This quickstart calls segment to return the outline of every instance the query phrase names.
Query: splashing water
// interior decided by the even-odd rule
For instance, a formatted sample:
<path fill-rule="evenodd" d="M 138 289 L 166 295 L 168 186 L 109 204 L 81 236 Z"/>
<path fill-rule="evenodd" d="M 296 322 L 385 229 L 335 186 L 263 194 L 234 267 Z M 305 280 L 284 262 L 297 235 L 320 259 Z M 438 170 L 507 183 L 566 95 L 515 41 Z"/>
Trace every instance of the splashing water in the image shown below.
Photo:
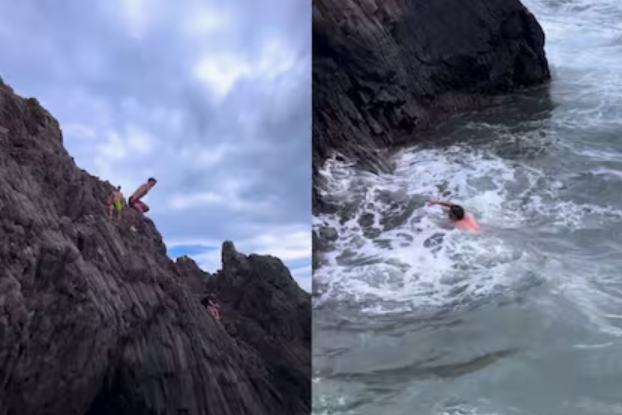
<path fill-rule="evenodd" d="M 622 274 L 622 99 L 622 3 L 613 1 L 535 0 L 525 2 L 541 23 L 547 35 L 547 54 L 555 78 L 550 91 L 532 91 L 508 97 L 499 106 L 448 122 L 438 128 L 436 142 L 453 142 L 453 146 L 423 146 L 401 149 L 393 155 L 396 168 L 389 174 L 375 175 L 358 169 L 351 163 L 329 159 L 322 172 L 326 180 L 325 198 L 339 206 L 336 213 L 314 217 L 314 231 L 319 235 L 323 264 L 314 271 L 314 414 L 530 414 L 622 414 L 617 384 L 622 380 Z M 473 212 L 483 229 L 479 235 L 461 232 L 452 228 L 443 209 L 427 205 L 429 198 L 449 199 Z"/>

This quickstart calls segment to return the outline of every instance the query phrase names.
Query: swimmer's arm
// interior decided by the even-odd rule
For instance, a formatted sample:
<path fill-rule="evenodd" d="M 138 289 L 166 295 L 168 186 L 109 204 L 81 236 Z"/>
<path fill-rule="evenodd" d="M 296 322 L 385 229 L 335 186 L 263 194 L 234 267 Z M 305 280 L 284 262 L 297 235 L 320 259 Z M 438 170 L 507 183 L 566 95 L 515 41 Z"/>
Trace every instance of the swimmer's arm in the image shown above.
<path fill-rule="evenodd" d="M 450 208 L 455 205 L 453 203 L 440 201 L 436 200 L 430 200 L 429 203 L 431 205 L 437 205 L 444 206 Z"/>

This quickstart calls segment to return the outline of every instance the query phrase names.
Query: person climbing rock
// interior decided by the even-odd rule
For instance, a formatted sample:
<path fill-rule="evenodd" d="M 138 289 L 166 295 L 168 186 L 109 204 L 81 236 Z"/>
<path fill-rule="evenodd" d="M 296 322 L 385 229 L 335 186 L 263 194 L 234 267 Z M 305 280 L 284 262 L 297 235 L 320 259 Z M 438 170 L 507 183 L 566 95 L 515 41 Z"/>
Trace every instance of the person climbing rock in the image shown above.
<path fill-rule="evenodd" d="M 153 188 L 157 182 L 156 178 L 150 177 L 148 181 L 139 187 L 130 197 L 128 201 L 129 206 L 133 208 L 141 213 L 145 213 L 150 210 L 149 206 L 144 203 L 141 199 Z"/>
<path fill-rule="evenodd" d="M 210 299 L 208 302 L 207 308 L 215 319 L 219 321 L 220 319 L 220 306 L 215 302 Z"/>
<path fill-rule="evenodd" d="M 437 205 L 442 206 L 449 208 L 448 215 L 450 220 L 455 226 L 457 228 L 461 230 L 476 232 L 479 232 L 480 228 L 473 215 L 469 212 L 465 211 L 465 209 L 461 206 L 453 203 L 434 200 L 428 201 L 431 206 Z"/>
<path fill-rule="evenodd" d="M 115 210 L 117 213 L 117 217 L 120 217 L 122 210 L 124 206 L 124 198 L 121 192 L 121 186 L 118 186 L 112 193 L 109 197 L 107 202 L 108 206 L 108 211 L 109 217 L 113 218 Z"/>
<path fill-rule="evenodd" d="M 209 293 L 202 299 L 201 304 L 204 305 L 216 320 L 220 320 L 220 306 L 215 300 L 214 294 L 210 293 Z"/>

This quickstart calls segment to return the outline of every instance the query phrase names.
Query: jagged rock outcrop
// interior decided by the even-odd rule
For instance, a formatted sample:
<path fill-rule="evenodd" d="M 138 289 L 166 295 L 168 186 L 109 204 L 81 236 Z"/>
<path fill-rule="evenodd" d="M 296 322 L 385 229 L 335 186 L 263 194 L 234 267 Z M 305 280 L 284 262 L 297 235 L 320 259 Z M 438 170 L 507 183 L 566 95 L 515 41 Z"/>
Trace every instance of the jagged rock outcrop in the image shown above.
<path fill-rule="evenodd" d="M 0 415 L 162 415 L 236 415 L 309 414 L 310 408 L 310 297 L 297 286 L 282 263 L 273 257 L 239 255 L 231 243 L 223 244 L 223 269 L 213 276 L 201 271 L 189 257 L 170 261 L 163 241 L 152 222 L 131 209 L 124 210 L 120 221 L 106 218 L 104 202 L 113 187 L 78 168 L 64 149 L 59 124 L 33 99 L 22 99 L 0 81 Z M 222 304 L 222 322 L 216 321 L 200 302 L 207 289 L 216 291 Z"/>
<path fill-rule="evenodd" d="M 246 344 L 250 350 L 258 350 L 269 370 L 275 377 L 275 386 L 291 410 L 283 413 L 310 413 L 310 408 L 299 404 L 301 391 L 306 391 L 305 399 L 311 399 L 309 360 L 309 346 L 311 342 L 310 296 L 295 284 L 281 260 L 274 257 L 253 255 L 247 256 L 237 253 L 232 244 L 227 242 L 223 246 L 222 255 L 223 269 L 206 281 L 205 292 L 216 298 L 221 307 L 222 321 L 228 333 L 242 343 Z"/>
<path fill-rule="evenodd" d="M 322 184 L 317 171 L 334 151 L 357 160 L 372 169 L 383 169 L 377 150 L 416 140 L 418 131 L 427 129 L 445 115 L 485 101 L 487 97 L 546 82 L 551 77 L 544 50 L 544 33 L 533 15 L 517 0 L 355 0 L 313 0 L 313 210 L 322 209 L 318 188 Z"/>

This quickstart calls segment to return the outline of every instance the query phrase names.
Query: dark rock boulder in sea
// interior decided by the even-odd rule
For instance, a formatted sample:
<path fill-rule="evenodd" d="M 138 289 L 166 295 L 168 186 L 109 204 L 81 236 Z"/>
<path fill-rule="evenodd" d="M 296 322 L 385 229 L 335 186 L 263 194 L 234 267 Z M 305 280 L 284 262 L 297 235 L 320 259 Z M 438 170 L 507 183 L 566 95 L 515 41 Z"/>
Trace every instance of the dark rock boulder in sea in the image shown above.
<path fill-rule="evenodd" d="M 168 259 L 163 241 L 152 221 L 127 208 L 119 221 L 107 218 L 104 203 L 113 187 L 78 168 L 63 146 L 61 130 L 56 120 L 33 99 L 22 99 L 0 81 L 0 415 L 156 415 L 237 415 L 308 414 L 310 410 L 310 296 L 298 287 L 283 264 L 274 257 L 238 254 L 230 242 L 223 245 L 223 269 L 213 276 L 201 271 L 190 258 Z M 216 320 L 200 302 L 207 289 L 216 292 L 216 300 L 222 302 L 222 321 Z"/>
<path fill-rule="evenodd" d="M 375 170 L 384 169 L 377 150 L 416 141 L 417 132 L 427 129 L 448 114 L 485 102 L 489 97 L 544 83 L 551 78 L 544 50 L 544 33 L 533 15 L 517 0 L 393 0 L 389 1 L 369 0 L 357 1 L 313 0 L 313 208 L 323 210 L 320 188 L 322 184 L 318 171 L 328 157 L 336 151 Z"/>

